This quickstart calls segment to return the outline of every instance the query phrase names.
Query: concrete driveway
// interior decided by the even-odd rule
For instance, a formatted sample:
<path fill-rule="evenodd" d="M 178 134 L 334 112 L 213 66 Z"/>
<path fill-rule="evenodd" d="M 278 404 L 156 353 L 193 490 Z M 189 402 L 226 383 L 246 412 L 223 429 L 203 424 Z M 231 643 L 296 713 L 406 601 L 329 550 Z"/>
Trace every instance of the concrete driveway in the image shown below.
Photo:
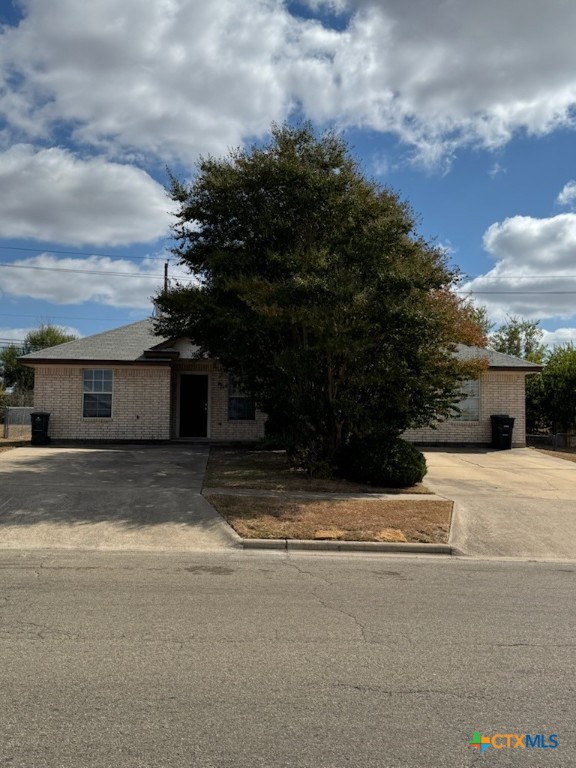
<path fill-rule="evenodd" d="M 576 560 L 576 463 L 546 455 L 533 449 L 524 448 L 505 451 L 425 450 L 429 470 L 424 482 L 435 492 L 455 501 L 450 543 L 460 553 L 476 557 L 514 557 L 544 559 Z"/>
<path fill-rule="evenodd" d="M 74 548 L 93 549 L 178 551 L 199 550 L 219 550 L 233 546 L 235 539 L 229 527 L 200 493 L 209 451 L 207 446 L 165 445 L 161 446 L 106 446 L 95 448 L 26 447 L 0 453 L 0 549 Z"/>

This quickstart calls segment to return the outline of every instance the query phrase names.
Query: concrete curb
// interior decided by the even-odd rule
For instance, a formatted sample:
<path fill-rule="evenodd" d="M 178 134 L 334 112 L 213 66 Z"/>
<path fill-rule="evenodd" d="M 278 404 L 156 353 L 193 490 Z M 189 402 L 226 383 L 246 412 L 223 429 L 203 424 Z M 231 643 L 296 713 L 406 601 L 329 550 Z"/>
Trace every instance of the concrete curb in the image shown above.
<path fill-rule="evenodd" d="M 203 503 L 207 504 L 210 508 L 211 512 L 217 517 L 222 526 L 222 530 L 230 540 L 231 545 L 237 548 L 242 548 L 244 540 L 242 538 L 230 524 L 210 502 L 208 498 L 201 492 L 200 495 L 203 500 Z"/>
<path fill-rule="evenodd" d="M 268 549 L 294 551 L 298 550 L 344 552 L 369 552 L 418 554 L 436 554 L 448 556 L 453 554 L 452 547 L 448 544 L 408 542 L 386 542 L 315 540 L 267 539 L 242 539 L 241 542 L 244 549 Z"/>

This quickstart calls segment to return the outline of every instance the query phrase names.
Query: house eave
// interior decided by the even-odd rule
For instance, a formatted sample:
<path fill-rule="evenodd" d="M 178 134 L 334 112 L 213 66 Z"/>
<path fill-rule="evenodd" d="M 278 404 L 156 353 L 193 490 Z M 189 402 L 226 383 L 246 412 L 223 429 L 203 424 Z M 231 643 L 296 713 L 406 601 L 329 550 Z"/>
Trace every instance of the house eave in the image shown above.
<path fill-rule="evenodd" d="M 544 369 L 544 366 L 534 364 L 529 366 L 489 366 L 488 370 L 490 371 L 513 372 L 530 373 L 534 374 L 539 373 Z"/>

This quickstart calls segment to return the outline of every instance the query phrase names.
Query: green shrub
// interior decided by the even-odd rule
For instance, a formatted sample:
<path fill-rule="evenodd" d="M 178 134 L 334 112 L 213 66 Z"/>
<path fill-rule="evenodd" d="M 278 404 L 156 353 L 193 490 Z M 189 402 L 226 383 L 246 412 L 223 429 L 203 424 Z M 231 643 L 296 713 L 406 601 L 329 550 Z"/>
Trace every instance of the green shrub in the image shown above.
<path fill-rule="evenodd" d="M 379 435 L 371 435 L 363 438 L 351 437 L 341 456 L 340 465 L 340 473 L 349 480 L 387 487 L 406 487 L 421 482 L 427 471 L 426 461 L 422 453 L 411 444 L 399 438 Z"/>

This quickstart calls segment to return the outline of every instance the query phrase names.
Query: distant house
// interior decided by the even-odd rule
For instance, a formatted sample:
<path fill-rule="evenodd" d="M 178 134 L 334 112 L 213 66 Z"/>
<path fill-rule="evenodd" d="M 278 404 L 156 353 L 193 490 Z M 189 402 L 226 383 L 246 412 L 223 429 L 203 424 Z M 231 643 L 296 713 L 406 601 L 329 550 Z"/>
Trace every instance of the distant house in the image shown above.
<path fill-rule="evenodd" d="M 163 339 L 153 334 L 153 321 L 149 319 L 29 354 L 19 359 L 35 371 L 34 408 L 50 411 L 50 434 L 53 440 L 99 440 L 103 441 L 174 440 L 251 441 L 263 437 L 266 415 L 256 410 L 253 398 L 241 390 L 215 360 L 194 358 L 197 348 L 187 339 Z M 490 440 L 490 414 L 503 413 L 515 417 L 514 445 L 525 445 L 524 393 L 525 375 L 540 371 L 541 367 L 510 356 L 487 350 L 463 347 L 457 351 L 460 357 L 486 356 L 490 367 L 478 380 L 465 383 L 466 398 L 461 404 L 461 417 L 439 424 L 436 429 L 411 430 L 405 435 L 410 441 L 427 444 L 488 444 Z"/>

